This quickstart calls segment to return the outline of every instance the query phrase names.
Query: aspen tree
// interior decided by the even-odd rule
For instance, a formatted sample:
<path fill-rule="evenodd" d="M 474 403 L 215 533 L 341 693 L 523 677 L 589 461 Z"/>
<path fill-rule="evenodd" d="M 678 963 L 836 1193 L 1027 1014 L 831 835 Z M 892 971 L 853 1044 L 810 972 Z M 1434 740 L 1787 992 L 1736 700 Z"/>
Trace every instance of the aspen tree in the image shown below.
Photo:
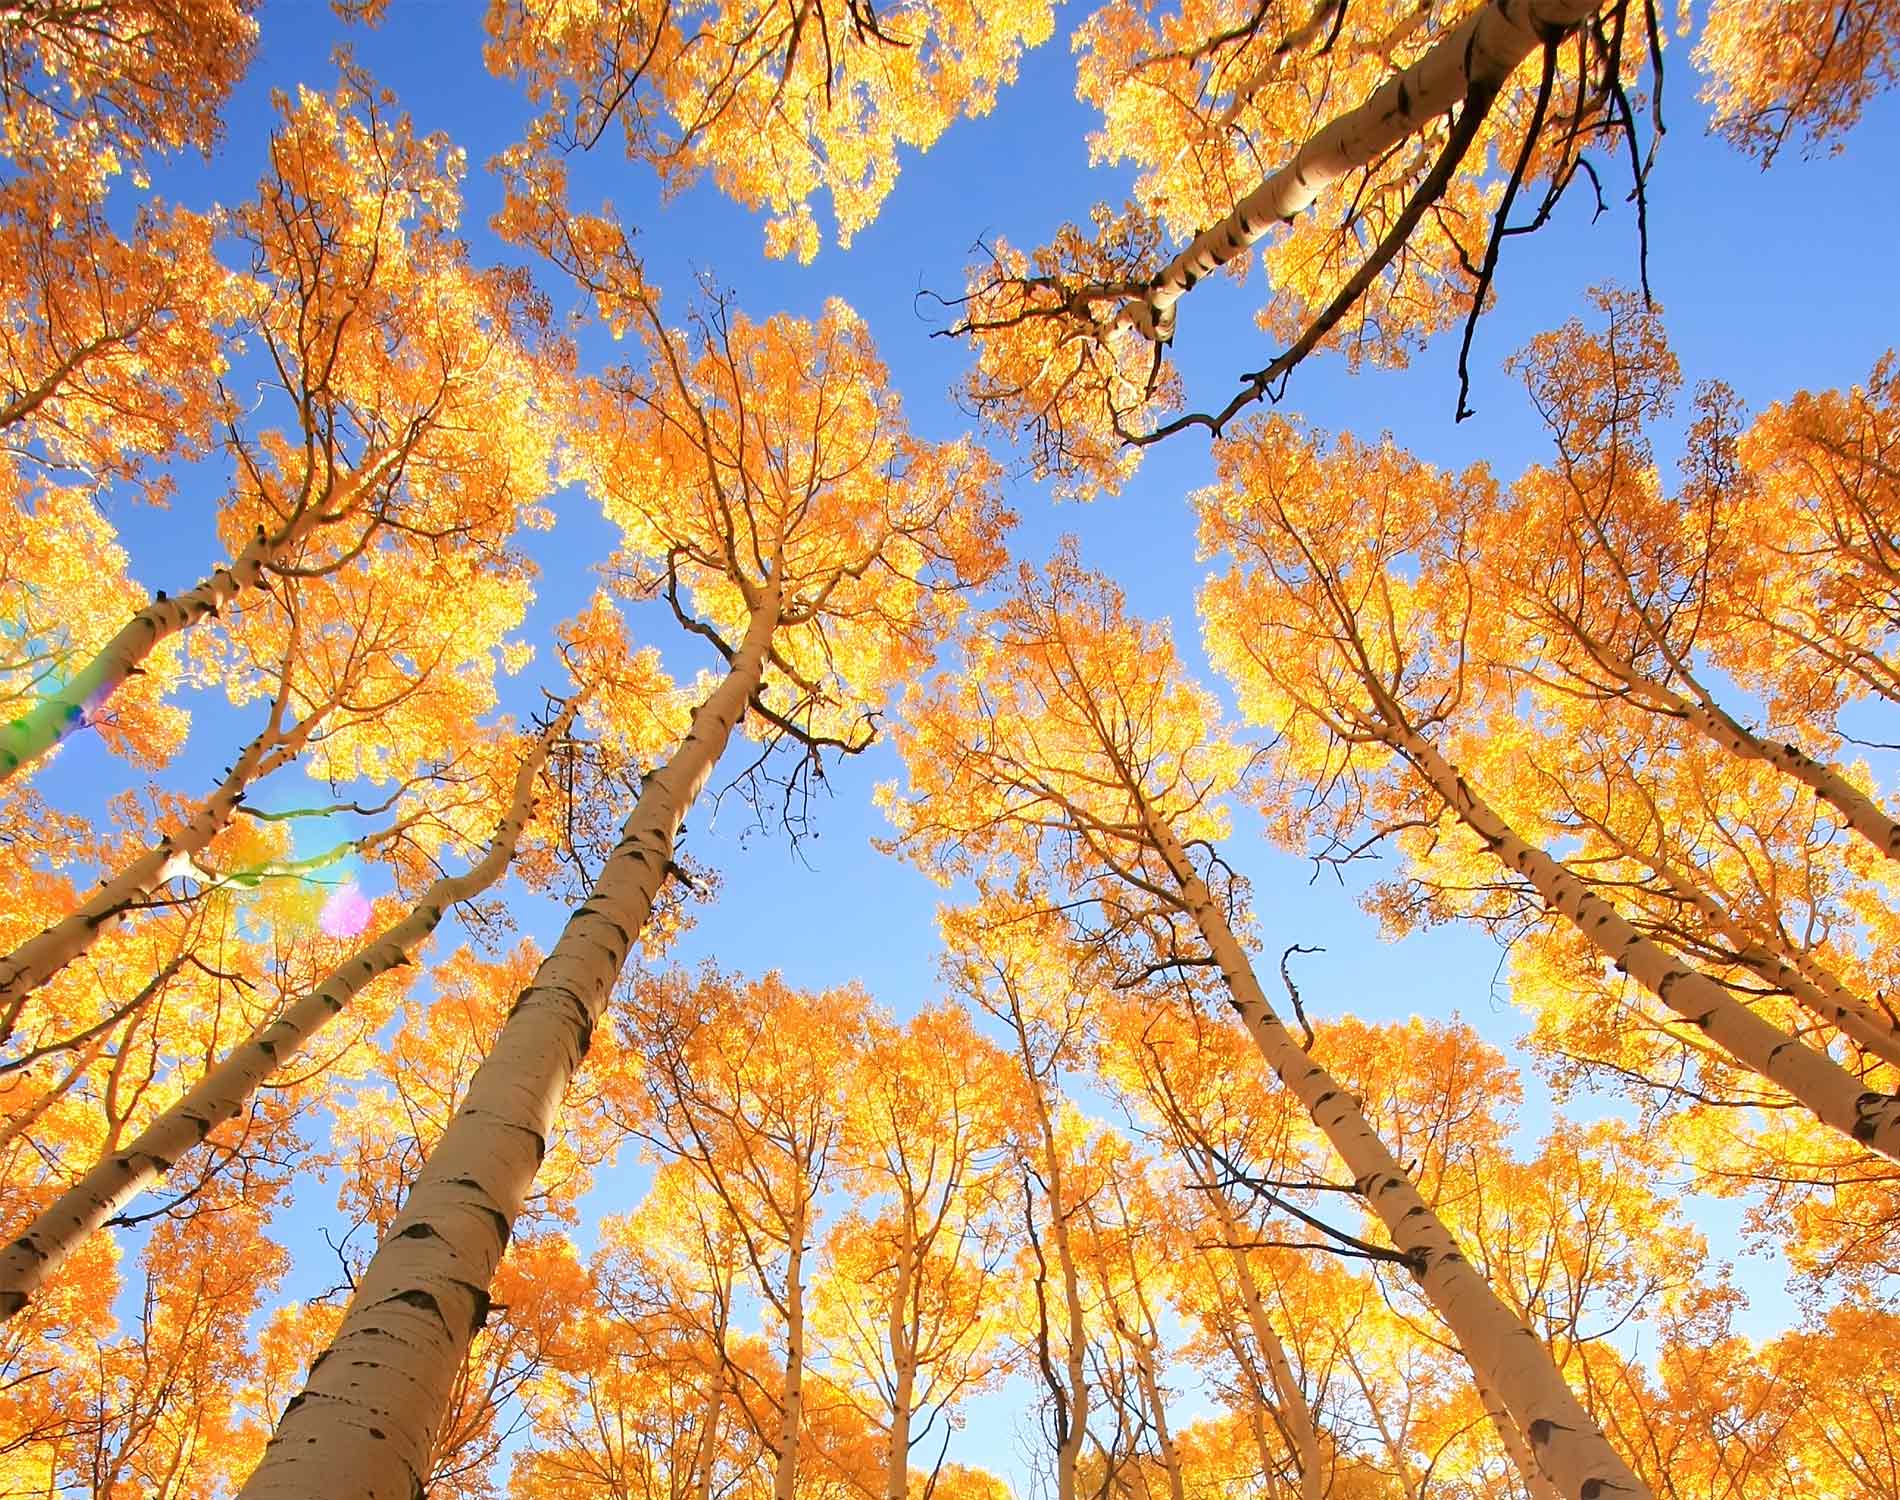
<path fill-rule="evenodd" d="M 236 818 L 244 800 L 264 778 L 298 760 L 316 775 L 384 781 L 401 778 L 479 733 L 474 726 L 493 703 L 496 654 L 527 605 L 520 560 L 473 551 L 439 558 L 386 548 L 339 571 L 288 581 L 228 624 L 201 652 L 217 661 L 229 696 L 237 703 L 268 694 L 270 705 L 263 730 L 247 744 L 208 797 L 183 807 L 178 826 L 137 850 L 72 911 L 0 959 L 0 1032 L 10 1033 L 35 990 L 94 944 L 104 929 L 169 881 L 204 876 L 195 861 Z M 452 620 L 425 607 L 445 587 L 457 590 L 462 614 Z"/>
<path fill-rule="evenodd" d="M 1242 760 L 1236 748 L 1219 735 L 1212 701 L 1181 676 L 1164 631 L 1126 618 L 1114 587 L 1083 571 L 1069 550 L 1052 562 L 1046 582 L 1024 567 L 1014 595 L 970 632 L 971 671 L 962 686 L 940 685 L 917 701 L 902 747 L 911 779 L 910 799 L 891 805 L 903 849 L 947 878 L 981 853 L 1059 869 L 1085 900 L 1106 888 L 1123 904 L 1145 892 L 1143 921 L 1121 923 L 1119 939 L 1142 965 L 1205 957 L 1218 967 L 1229 1002 L 1270 1068 L 1326 1135 L 1427 1299 L 1452 1330 L 1473 1369 L 1509 1400 L 1541 1467 L 1566 1497 L 1649 1493 L 1572 1393 L 1538 1341 L 1479 1275 L 1345 1088 L 1290 1034 L 1267 1000 L 1233 921 L 1234 881 L 1224 866 L 1205 858 L 1224 828 L 1218 799 L 1232 788 Z"/>
<path fill-rule="evenodd" d="M 1490 857 L 1535 889 L 1547 908 L 1571 922 L 1606 959 L 1628 973 L 1708 1041 L 1791 1096 L 1831 1128 L 1890 1158 L 1900 1154 L 1900 1099 L 1869 1087 L 1832 1060 L 1742 1004 L 1731 992 L 1644 935 L 1567 865 L 1521 837 L 1423 728 L 1467 713 L 1460 627 L 1469 614 L 1468 559 L 1453 552 L 1442 563 L 1426 550 L 1461 496 L 1457 486 L 1386 447 L 1369 450 L 1347 440 L 1327 454 L 1283 421 L 1257 425 L 1223 454 L 1224 484 L 1201 498 L 1205 535 L 1238 555 L 1234 569 L 1210 585 L 1203 599 L 1217 660 L 1238 679 L 1251 715 L 1284 714 L 1300 741 L 1292 756 L 1327 755 L 1332 747 L 1367 747 L 1338 782 L 1349 819 L 1384 794 L 1380 774 L 1396 761 L 1402 797 L 1405 775 L 1480 841 Z M 1395 576 L 1399 559 L 1427 552 L 1417 581 Z M 1277 641 L 1271 654 L 1248 642 Z M 1357 504 L 1350 520 L 1338 511 Z"/>
<path fill-rule="evenodd" d="M 1001 516 L 987 492 L 989 470 L 962 444 L 933 448 L 909 439 L 859 320 L 836 302 L 816 327 L 781 318 L 755 326 L 715 299 L 690 338 L 664 328 L 617 231 L 607 229 L 618 278 L 606 298 L 608 316 L 650 334 L 650 366 L 584 392 L 576 409 L 576 447 L 608 509 L 684 624 L 713 643 L 728 664 L 670 758 L 650 774 L 611 857 L 514 1010 L 365 1273 L 336 1338 L 284 1415 L 245 1496 L 312 1495 L 344 1482 L 369 1495 L 406 1496 L 421 1479 L 450 1380 L 486 1311 L 489 1282 L 611 989 L 675 864 L 680 825 L 744 717 L 817 748 L 863 744 L 863 716 L 890 683 L 918 672 L 958 586 L 993 569 Z"/>
<path fill-rule="evenodd" d="M 296 102 L 281 101 L 281 121 L 271 140 L 271 171 L 235 218 L 238 246 L 251 260 L 241 291 L 214 297 L 265 348 L 284 390 L 288 425 L 249 432 L 229 418 L 237 494 L 218 516 L 230 559 L 181 595 L 158 592 L 34 705 L 0 728 L 0 781 L 89 723 L 163 642 L 258 596 L 277 579 L 308 578 L 358 561 L 389 528 L 413 551 L 496 550 L 514 529 L 517 508 L 537 498 L 545 483 L 549 441 L 532 407 L 536 367 L 525 346 L 532 314 L 507 277 L 475 274 L 453 234 L 458 170 L 440 138 L 419 139 L 365 75 L 351 69 L 332 97 L 305 90 Z M 211 352 L 187 345 L 175 358 L 216 367 Z M 186 415 L 187 431 L 205 426 L 205 415 Z"/>
<path fill-rule="evenodd" d="M 1610 707 L 1636 708 L 1695 730 L 1728 754 L 1773 766 L 1834 807 L 1848 826 L 1889 859 L 1900 859 L 1900 824 L 1836 767 L 1797 743 L 1828 724 L 1787 726 L 1775 738 L 1750 730 L 1710 691 L 1694 661 L 1704 651 L 1727 656 L 1725 631 L 1703 627 L 1704 616 L 1733 616 L 1738 582 L 1764 572 L 1757 554 L 1803 547 L 1799 536 L 1778 538 L 1769 508 L 1747 494 L 1755 486 L 1736 461 L 1734 432 L 1715 395 L 1692 430 L 1685 495 L 1664 494 L 1645 427 L 1668 411 L 1681 375 L 1658 318 L 1626 294 L 1599 292 L 1595 298 L 1607 324 L 1599 334 L 1577 320 L 1533 340 L 1514 362 L 1554 438 L 1559 458 L 1553 471 L 1532 470 L 1478 526 L 1472 542 L 1491 564 L 1482 577 L 1498 581 L 1498 606 L 1547 643 L 1539 653 L 1524 652 L 1528 671 Z M 1877 561 L 1886 550 L 1878 501 L 1866 507 L 1873 534 L 1841 550 Z M 1776 460 L 1758 444 L 1754 462 L 1767 469 Z M 1853 689 L 1843 684 L 1831 695 L 1837 702 Z M 1802 559 L 1811 570 L 1826 553 Z"/>
<path fill-rule="evenodd" d="M 1322 1500 L 1328 1472 L 1310 1402 L 1270 1316 L 1248 1242 L 1260 1237 L 1230 1197 L 1237 1165 L 1292 1186 L 1300 1165 L 1289 1156 L 1284 1105 L 1263 1095 L 1257 1069 L 1243 1053 L 1249 1044 L 1231 1027 L 1209 1021 L 1199 1010 L 1182 1010 L 1138 987 L 1110 1007 L 1103 1026 L 1108 1040 L 1101 1053 L 1102 1073 L 1140 1115 L 1158 1119 L 1161 1134 L 1185 1167 L 1190 1200 L 1183 1211 L 1212 1232 L 1212 1245 L 1199 1254 L 1220 1303 L 1235 1299 L 1254 1347 L 1236 1351 L 1254 1398 L 1283 1436 L 1301 1500 Z M 1278 1471 L 1283 1461 L 1277 1453 L 1264 1460 Z"/>
<path fill-rule="evenodd" d="M 977 5 L 965 0 L 906 0 L 878 7 L 837 0 L 781 7 L 752 0 L 721 0 L 550 8 L 520 0 L 489 0 L 487 65 L 520 81 L 542 112 L 532 136 L 568 148 L 593 146 L 618 125 L 628 156 L 651 165 L 671 192 L 708 173 L 723 193 L 754 210 L 767 210 L 766 254 L 812 260 L 822 240 L 811 200 L 828 192 L 840 248 L 872 222 L 898 176 L 900 151 L 927 151 L 958 117 L 985 114 L 1015 76 L 1021 53 L 1050 39 L 1054 7 L 1046 0 Z"/>
<path fill-rule="evenodd" d="M 407 963 L 455 904 L 475 897 L 503 878 L 532 809 L 535 785 L 553 745 L 567 733 L 584 695 L 578 693 L 533 741 L 518 770 L 502 817 L 482 854 L 465 872 L 433 881 L 405 918 L 356 952 L 321 985 L 297 1001 L 214 1068 L 121 1150 L 101 1161 L 51 1204 L 0 1255 L 0 1320 L 14 1316 L 81 1241 L 224 1122 L 241 1114 L 251 1094 L 272 1074 L 292 1062 L 318 1032 L 376 979 Z"/>
<path fill-rule="evenodd" d="M 828 1245 L 829 1272 L 815 1288 L 813 1327 L 834 1364 L 851 1380 L 844 1387 L 885 1435 L 884 1500 L 905 1500 L 911 1490 L 911 1452 L 949 1424 L 966 1393 L 983 1389 L 1000 1365 L 998 1304 L 1010 1295 L 1000 1220 L 1013 1187 L 1003 1176 L 1002 1147 L 1011 1059 L 976 1031 L 962 1007 L 938 1006 L 920 1011 L 901 1029 L 874 1015 L 854 1065 L 839 1159 L 858 1205 L 833 1228 Z"/>
<path fill-rule="evenodd" d="M 1029 439 L 1039 468 L 1085 494 L 1124 483 L 1141 447 L 1193 426 L 1218 434 L 1245 407 L 1266 397 L 1316 347 L 1343 345 L 1351 360 L 1401 361 L 1409 344 L 1483 308 L 1513 202 L 1526 183 L 1540 183 L 1546 211 L 1574 180 L 1582 140 L 1625 136 L 1635 127 L 1628 92 L 1659 35 L 1632 7 L 1579 0 L 1491 0 L 1444 11 L 1405 4 L 1229 7 L 1187 0 L 1176 12 L 1105 4 L 1081 31 L 1080 91 L 1104 112 L 1097 156 L 1138 166 L 1137 197 L 1119 210 L 1100 205 L 1087 225 L 1065 224 L 1051 242 L 1028 252 L 999 241 L 972 273 L 951 327 L 974 342 L 977 364 L 965 391 L 998 424 Z M 1259 244 L 1271 286 L 1261 320 L 1282 351 L 1240 379 L 1236 394 L 1182 414 L 1184 389 L 1168 354 L 1182 298 L 1221 268 L 1243 269 Z M 1509 170 L 1508 190 L 1484 180 L 1494 159 Z"/>
<path fill-rule="evenodd" d="M 1079 1063 L 1085 1008 L 1076 980 L 1088 970 L 1087 956 L 1069 946 L 1045 907 L 1021 890 L 987 890 L 977 909 L 947 911 L 942 918 L 949 953 L 945 971 L 956 990 L 1006 1026 L 1015 1063 L 1019 1121 L 1008 1140 L 1020 1174 L 1029 1281 L 1036 1328 L 1024 1338 L 1049 1404 L 1058 1500 L 1077 1500 L 1082 1493 L 1079 1469 L 1095 1398 L 1088 1362 L 1091 1334 L 1076 1243 L 1082 1195 L 1075 1156 L 1077 1131 L 1063 1109 L 1062 1076 Z M 1038 1231 L 1034 1182 L 1046 1206 L 1046 1229 Z"/>

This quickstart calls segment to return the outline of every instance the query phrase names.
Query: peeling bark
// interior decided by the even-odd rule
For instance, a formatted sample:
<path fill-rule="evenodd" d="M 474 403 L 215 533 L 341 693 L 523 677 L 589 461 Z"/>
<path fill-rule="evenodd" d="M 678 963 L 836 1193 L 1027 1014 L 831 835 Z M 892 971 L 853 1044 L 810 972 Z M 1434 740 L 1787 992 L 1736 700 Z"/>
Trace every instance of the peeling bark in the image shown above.
<path fill-rule="evenodd" d="M 554 742 L 565 732 L 581 700 L 577 697 L 542 735 L 517 772 L 509 808 L 479 860 L 460 875 L 434 880 L 407 916 L 351 956 L 318 987 L 294 1001 L 279 1018 L 262 1027 L 145 1128 L 127 1147 L 104 1155 L 87 1174 L 45 1208 L 21 1236 L 0 1251 L 0 1322 L 13 1317 L 84 1240 L 224 1122 L 240 1116 L 258 1087 L 292 1058 L 375 979 L 407 962 L 452 906 L 491 887 L 507 870 L 533 806 L 533 784 Z"/>
<path fill-rule="evenodd" d="M 520 998 L 365 1271 L 330 1347 L 313 1363 L 303 1390 L 284 1410 L 258 1467 L 240 1491 L 241 1500 L 415 1500 L 427 1479 L 429 1454 L 459 1367 L 488 1312 L 490 1283 L 538 1169 L 566 1089 L 579 1067 L 612 988 L 672 868 L 678 829 L 758 688 L 782 605 L 777 574 L 758 593 L 747 631 L 724 679 L 697 711 L 675 755 L 648 780 L 599 879 Z"/>

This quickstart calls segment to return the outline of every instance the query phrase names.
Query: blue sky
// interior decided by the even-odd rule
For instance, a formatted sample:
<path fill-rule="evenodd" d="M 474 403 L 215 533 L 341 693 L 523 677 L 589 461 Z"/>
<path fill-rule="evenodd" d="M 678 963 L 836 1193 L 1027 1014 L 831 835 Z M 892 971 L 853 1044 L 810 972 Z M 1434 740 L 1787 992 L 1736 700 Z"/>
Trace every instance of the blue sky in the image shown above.
<path fill-rule="evenodd" d="M 1127 188 L 1119 174 L 1088 170 L 1085 134 L 1096 118 L 1075 100 L 1067 31 L 1087 13 L 1071 7 L 988 118 L 958 123 L 927 158 L 910 158 L 879 220 L 845 253 L 828 244 L 809 267 L 763 259 L 761 222 L 703 185 L 662 205 L 649 172 L 624 160 L 614 140 L 574 165 L 578 205 L 612 196 L 660 285 L 682 299 L 695 271 L 715 272 L 751 314 L 815 312 L 827 296 L 844 295 L 868 320 L 918 431 L 947 438 L 970 426 L 948 395 L 967 360 L 963 346 L 937 338 L 922 291 L 957 292 L 972 242 L 999 233 L 1025 246 Z M 1861 380 L 1894 334 L 1893 266 L 1900 221 L 1892 164 L 1900 155 L 1900 108 L 1878 101 L 1839 157 L 1809 162 L 1789 156 L 1768 173 L 1706 136 L 1685 43 L 1669 49 L 1668 133 L 1650 186 L 1651 278 L 1688 382 L 1720 375 L 1757 408 L 1800 388 Z M 720 868 L 723 888 L 676 954 L 750 973 L 776 967 L 801 986 L 861 980 L 882 1004 L 903 1015 L 936 996 L 935 886 L 872 849 L 871 786 L 899 773 L 882 749 L 836 769 L 814 838 L 794 856 L 771 833 L 748 836 L 738 802 L 690 817 L 689 851 Z M 1322 356 L 1297 371 L 1284 404 L 1322 427 L 1392 432 L 1422 457 L 1449 467 L 1485 458 L 1507 476 L 1547 451 L 1536 415 L 1500 363 L 1531 335 L 1570 317 L 1587 285 L 1636 279 L 1635 219 L 1614 163 L 1606 174 L 1611 210 L 1592 226 L 1580 191 L 1548 229 L 1510 243 L 1473 356 L 1475 418 L 1454 425 L 1456 334 L 1436 341 L 1408 370 L 1347 376 L 1340 361 Z M 527 112 L 517 90 L 482 70 L 480 7 L 471 0 L 395 0 L 381 28 L 343 27 L 319 0 L 274 0 L 264 8 L 260 54 L 229 112 L 226 146 L 213 163 L 184 162 L 160 175 L 159 190 L 192 206 L 241 201 L 263 171 L 272 89 L 335 85 L 330 49 L 342 40 L 426 130 L 443 129 L 469 156 L 465 231 L 479 260 L 501 255 L 484 225 L 498 198 L 483 163 L 518 137 Z M 1480 935 L 1447 928 L 1386 945 L 1347 891 L 1255 838 L 1243 812 L 1232 860 L 1253 881 L 1265 948 L 1323 943 L 1301 972 L 1310 1009 L 1377 1017 L 1461 1015 L 1501 1045 L 1524 1029 L 1494 987 L 1501 954 Z M 1026 479 L 1012 485 L 1019 555 L 1040 559 L 1063 531 L 1080 533 L 1086 559 L 1118 577 L 1140 612 L 1168 616 L 1195 660 L 1193 592 L 1204 572 L 1183 495 L 1212 477 L 1205 441 L 1189 433 L 1153 451 L 1124 495 L 1085 506 L 1060 505 Z M 1192 389 L 1217 394 L 1269 352 L 1251 320 L 1258 288 L 1213 282 L 1183 303 L 1178 351 Z M 182 588 L 216 559 L 212 490 L 187 484 L 166 514 L 123 504 L 113 514 L 146 586 Z M 572 491 L 558 498 L 556 528 L 532 544 L 544 571 L 529 639 L 582 602 L 613 539 L 590 499 Z M 123 770 L 84 742 L 64 750 L 39 783 L 54 805 L 87 809 Z M 168 786 L 198 786 L 244 732 L 237 717 L 207 705 Z M 712 662 L 657 615 L 646 628 L 683 678 Z M 1771 1266 L 1749 1273 L 1758 1329 L 1774 1327 L 1789 1310 Z M 514 684 L 514 709 L 526 712 L 559 677 L 546 651 Z M 536 902 L 523 925 L 546 947 L 558 932 L 558 911 Z M 1010 1467 L 1006 1432 L 960 1454 Z M 595 1195 L 602 1207 L 627 1207 L 632 1180 L 617 1177 Z M 1729 1253 L 1733 1215 L 1710 1212 L 1717 1254 Z M 1537 1126 L 1540 1095 L 1527 1078 L 1527 1125 Z M 558 307 L 572 299 L 548 277 Z"/>

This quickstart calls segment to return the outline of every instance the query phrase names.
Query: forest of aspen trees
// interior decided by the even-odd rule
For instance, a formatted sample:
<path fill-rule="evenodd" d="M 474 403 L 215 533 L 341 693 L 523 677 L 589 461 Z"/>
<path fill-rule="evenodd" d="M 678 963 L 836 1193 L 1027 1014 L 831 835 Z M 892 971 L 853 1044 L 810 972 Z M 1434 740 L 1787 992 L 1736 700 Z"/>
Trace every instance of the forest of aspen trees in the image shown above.
<path fill-rule="evenodd" d="M 521 0 L 0 0 L 0 1500 L 1900 1500 L 1900 362 L 1888 350 L 1900 311 L 1900 0 Z"/>

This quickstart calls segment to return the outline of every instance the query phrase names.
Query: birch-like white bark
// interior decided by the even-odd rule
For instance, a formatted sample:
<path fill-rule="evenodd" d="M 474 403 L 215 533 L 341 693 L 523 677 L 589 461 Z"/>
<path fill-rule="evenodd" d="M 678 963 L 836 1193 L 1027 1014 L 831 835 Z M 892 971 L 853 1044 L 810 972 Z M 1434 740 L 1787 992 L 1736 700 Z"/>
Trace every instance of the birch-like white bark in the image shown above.
<path fill-rule="evenodd" d="M 1807 1107 L 1818 1119 L 1887 1157 L 1900 1161 L 1900 1098 L 1866 1089 L 1852 1074 L 1749 1009 L 1725 988 L 1645 936 L 1568 867 L 1520 838 L 1471 788 L 1435 746 L 1399 721 L 1382 718 L 1376 730 L 1417 769 L 1453 813 L 1485 842 L 1500 862 L 1526 878 L 1551 909 L 1563 915 L 1604 955 L 1727 1054 Z"/>
<path fill-rule="evenodd" d="M 1746 728 L 1706 693 L 1687 696 L 1631 668 L 1621 674 L 1638 692 L 1671 717 L 1690 725 L 1714 744 L 1736 757 L 1769 765 L 1808 788 L 1842 815 L 1848 826 L 1889 860 L 1900 861 L 1900 823 L 1832 766 L 1807 754 L 1793 743 L 1775 743 Z"/>
<path fill-rule="evenodd" d="M 1148 282 L 1142 298 L 1131 304 L 1125 316 L 1148 337 L 1164 341 L 1173 335 L 1176 303 L 1203 278 L 1241 256 L 1276 225 L 1293 219 L 1334 181 L 1373 162 L 1477 90 L 1496 90 L 1523 61 L 1547 42 L 1561 39 L 1602 6 L 1603 0 L 1482 0 L 1472 14 L 1445 34 L 1412 65 L 1388 79 L 1370 97 L 1305 140 L 1291 160 L 1257 185 L 1219 222 L 1203 230 Z"/>
<path fill-rule="evenodd" d="M 1737 961 L 1773 987 L 1784 991 L 1806 1010 L 1836 1028 L 1874 1056 L 1900 1068 L 1900 1035 L 1893 1023 L 1847 989 L 1833 972 L 1808 955 L 1785 955 L 1779 943 L 1737 917 L 1663 854 L 1643 850 L 1610 834 L 1616 848 L 1650 868 L 1667 885 L 1673 897 L 1693 907 L 1711 927 L 1731 945 Z"/>
<path fill-rule="evenodd" d="M 183 828 L 167 834 L 100 884 L 78 909 L 15 948 L 0 961 L 0 1042 L 11 1035 L 29 995 L 93 946 L 106 925 L 177 874 L 191 870 L 193 857 L 204 850 L 229 824 L 251 785 L 294 759 L 321 718 L 313 713 L 287 734 L 281 732 L 275 713 L 271 724 L 246 746 L 214 791 L 197 806 Z"/>
<path fill-rule="evenodd" d="M 1305 1051 L 1276 1016 L 1235 933 L 1168 823 L 1143 806 L 1148 835 L 1179 888 L 1181 902 L 1198 927 L 1225 979 L 1233 1006 L 1271 1070 L 1301 1103 L 1351 1172 L 1358 1192 L 1383 1224 L 1399 1253 L 1405 1256 L 1423 1294 L 1449 1326 L 1474 1370 L 1505 1398 L 1543 1467 L 1566 1500 L 1651 1500 L 1650 1491 L 1622 1459 L 1564 1381 L 1544 1346 L 1484 1281 L 1371 1126 L 1357 1100 Z"/>
<path fill-rule="evenodd" d="M 1042 1174 L 1051 1208 L 1050 1237 L 1056 1248 L 1058 1267 L 1062 1277 L 1066 1323 L 1065 1370 L 1067 1389 L 1066 1432 L 1056 1454 L 1058 1500 L 1078 1500 L 1080 1455 L 1085 1440 L 1091 1400 L 1086 1368 L 1087 1332 L 1078 1271 L 1068 1230 L 1059 1145 L 1041 1079 L 1034 1062 L 1023 1015 L 1016 1009 L 1013 1022 L 1026 1085 L 1032 1098 L 1044 1160 Z"/>
<path fill-rule="evenodd" d="M 1559 1500 L 1557 1493 L 1547 1477 L 1540 1472 L 1520 1430 L 1502 1402 L 1482 1379 L 1474 1377 L 1480 1401 L 1490 1418 L 1508 1458 L 1517 1472 L 1531 1500 Z"/>
<path fill-rule="evenodd" d="M 490 1283 L 539 1167 L 564 1094 L 583 1059 L 612 988 L 669 874 L 678 831 L 759 685 L 782 604 L 777 576 L 758 592 L 747 631 L 724 679 L 697 711 L 673 758 L 649 777 L 599 878 L 520 998 L 358 1284 L 337 1334 L 283 1413 L 258 1467 L 240 1491 L 241 1500 L 413 1500 L 428 1480 L 428 1457 L 458 1369 L 488 1310 Z"/>
<path fill-rule="evenodd" d="M 1246 1250 L 1242 1246 L 1241 1227 L 1224 1193 L 1212 1185 L 1219 1174 L 1211 1172 L 1207 1178 L 1208 1194 L 1219 1216 L 1245 1315 L 1274 1387 L 1279 1417 L 1287 1432 L 1299 1470 L 1301 1500 L 1324 1500 L 1324 1487 L 1317 1433 L 1310 1408 L 1283 1346 L 1269 1319 Z"/>
<path fill-rule="evenodd" d="M 290 521 L 271 534 L 260 526 L 240 553 L 183 594 L 167 597 L 163 592 L 146 604 L 73 676 L 21 716 L 0 726 L 0 783 L 87 723 L 87 717 L 134 675 L 160 642 L 217 613 L 246 589 L 259 584 L 266 570 L 293 552 L 299 542 L 320 525 L 346 514 L 400 457 L 400 450 L 388 450 L 368 459 L 343 480 L 323 504 L 307 503 Z"/>
<path fill-rule="evenodd" d="M 804 1353 L 804 1226 L 802 1212 L 794 1225 L 788 1251 L 785 1289 L 786 1349 L 779 1443 L 773 1474 L 773 1500 L 795 1500 L 802 1435 Z"/>
<path fill-rule="evenodd" d="M 375 979 L 406 963 L 454 905 L 490 888 L 507 871 L 533 806 L 533 786 L 553 744 L 565 733 L 581 700 L 577 696 L 542 734 L 517 772 L 508 809 L 479 860 L 461 874 L 434 880 L 407 915 L 345 961 L 320 986 L 295 1000 L 278 1018 L 262 1027 L 149 1124 L 125 1149 L 110 1152 L 39 1214 L 23 1234 L 0 1251 L 0 1322 L 16 1314 L 81 1243 L 223 1122 L 238 1117 L 267 1078 L 297 1055 L 311 1039 Z"/>
<path fill-rule="evenodd" d="M 916 1254 L 906 1205 L 906 1232 L 898 1254 L 897 1274 L 887 1310 L 887 1337 L 894 1369 L 891 1418 L 887 1439 L 885 1500 L 908 1500 L 910 1435 L 916 1376 L 915 1350 L 909 1332 Z"/>

